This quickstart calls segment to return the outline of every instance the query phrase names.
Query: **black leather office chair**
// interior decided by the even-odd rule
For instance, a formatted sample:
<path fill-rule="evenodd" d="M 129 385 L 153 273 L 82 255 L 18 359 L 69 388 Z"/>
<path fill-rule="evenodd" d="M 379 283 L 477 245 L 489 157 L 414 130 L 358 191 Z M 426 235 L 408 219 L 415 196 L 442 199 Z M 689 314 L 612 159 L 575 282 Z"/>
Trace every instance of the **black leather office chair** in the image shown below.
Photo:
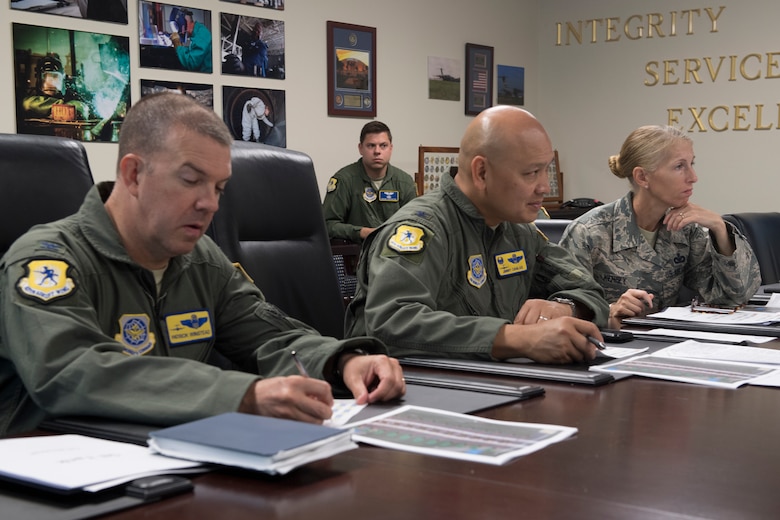
<path fill-rule="evenodd" d="M 7 134 L 0 134 L 0 257 L 4 254 L 13 242 L 34 225 L 53 221 L 71 215 L 77 211 L 88 191 L 94 183 L 85 149 L 81 142 L 66 138 L 47 136 Z"/>
<path fill-rule="evenodd" d="M 232 174 L 208 233 L 232 261 L 238 261 L 252 278 L 268 300 L 289 315 L 310 325 L 324 335 L 343 337 L 344 309 L 327 233 L 321 209 L 321 200 L 312 160 L 307 154 L 276 147 L 242 141 L 234 143 L 232 153 Z"/>
<path fill-rule="evenodd" d="M 748 212 L 723 215 L 724 220 L 732 223 L 746 237 L 754 252 L 759 263 L 762 281 L 762 285 L 780 282 L 780 212 Z"/>
<path fill-rule="evenodd" d="M 558 243 L 565 229 L 572 220 L 568 219 L 538 219 L 534 223 L 540 231 L 546 235 L 551 242 Z"/>
<path fill-rule="evenodd" d="M 330 241 L 334 264 L 336 270 L 342 297 L 345 307 L 351 302 L 355 295 L 357 286 L 357 279 L 356 274 L 361 245 L 342 239 L 331 239 Z"/>

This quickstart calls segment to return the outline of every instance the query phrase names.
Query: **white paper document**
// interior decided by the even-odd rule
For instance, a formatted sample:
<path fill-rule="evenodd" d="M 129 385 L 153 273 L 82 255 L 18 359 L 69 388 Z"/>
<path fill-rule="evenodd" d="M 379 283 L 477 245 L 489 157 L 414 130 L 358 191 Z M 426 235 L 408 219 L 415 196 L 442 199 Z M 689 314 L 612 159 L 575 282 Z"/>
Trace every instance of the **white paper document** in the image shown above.
<path fill-rule="evenodd" d="M 695 312 L 691 310 L 690 306 L 683 307 L 669 307 L 660 312 L 648 315 L 648 317 L 655 318 L 660 318 L 684 321 L 704 323 L 755 325 L 759 324 L 776 322 L 780 321 L 780 312 L 754 311 L 740 309 L 734 312 L 727 313 Z"/>
<path fill-rule="evenodd" d="M 590 367 L 589 370 L 609 374 L 625 374 L 725 388 L 734 389 L 749 383 L 756 378 L 770 373 L 776 370 L 775 366 L 737 362 L 721 361 L 676 357 L 668 357 L 653 355 L 641 355 L 605 364 Z"/>
<path fill-rule="evenodd" d="M 330 419 L 324 421 L 323 426 L 338 427 L 347 424 L 352 417 L 353 417 L 367 406 L 366 404 L 360 405 L 356 404 L 356 399 L 334 399 L 334 403 L 332 409 L 332 415 Z"/>
<path fill-rule="evenodd" d="M 0 440 L 0 475 L 16 480 L 63 491 L 76 490 L 96 491 L 144 476 L 175 473 L 184 470 L 200 469 L 203 464 L 175 459 L 152 453 L 147 447 L 77 435 L 53 435 L 49 436 L 4 439 Z"/>
<path fill-rule="evenodd" d="M 698 339 L 711 342 L 719 342 L 729 344 L 733 344 L 745 342 L 754 343 L 758 344 L 772 341 L 776 338 L 769 336 L 760 336 L 737 334 L 681 330 L 661 328 L 657 328 L 649 330 L 629 329 L 622 329 L 633 333 L 641 339 L 641 336 L 653 336 L 679 338 Z"/>
<path fill-rule="evenodd" d="M 619 347 L 607 346 L 606 349 L 597 351 L 597 355 L 601 355 L 616 359 L 624 358 L 630 356 L 639 354 L 648 350 L 648 347 L 640 348 Z"/>
<path fill-rule="evenodd" d="M 541 449 L 554 443 L 567 439 L 577 432 L 577 428 L 555 425 L 492 420 L 475 416 L 416 406 L 404 406 L 390 412 L 354 424 L 353 440 L 377 446 L 430 455 L 498 465 L 503 464 L 515 458 Z"/>
<path fill-rule="evenodd" d="M 688 340 L 656 351 L 653 355 L 657 357 L 685 358 L 724 361 L 773 365 L 780 365 L 780 350 L 758 347 L 740 346 L 712 343 L 703 343 L 692 340 Z"/>
<path fill-rule="evenodd" d="M 779 369 L 765 375 L 755 378 L 750 381 L 750 385 L 757 386 L 761 386 L 780 387 L 780 369 Z"/>

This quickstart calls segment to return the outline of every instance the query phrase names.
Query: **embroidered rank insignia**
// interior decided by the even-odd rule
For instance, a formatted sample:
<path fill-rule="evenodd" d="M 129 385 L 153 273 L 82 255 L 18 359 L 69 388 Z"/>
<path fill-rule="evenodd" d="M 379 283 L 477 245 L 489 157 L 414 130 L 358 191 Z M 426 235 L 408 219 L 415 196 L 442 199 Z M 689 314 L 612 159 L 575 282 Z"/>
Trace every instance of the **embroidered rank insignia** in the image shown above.
<path fill-rule="evenodd" d="M 213 331 L 212 322 L 208 310 L 201 310 L 181 314 L 169 315 L 165 319 L 169 342 L 171 346 L 177 346 L 189 343 L 213 339 L 214 334 Z"/>
<path fill-rule="evenodd" d="M 469 284 L 477 288 L 481 288 L 484 284 L 486 280 L 486 274 L 484 266 L 484 262 L 481 254 L 477 255 L 469 256 L 468 263 L 469 269 L 467 272 L 467 279 Z"/>
<path fill-rule="evenodd" d="M 514 275 L 527 270 L 527 266 L 523 250 L 516 251 L 495 255 L 495 261 L 499 277 L 503 278 L 509 276 Z"/>
<path fill-rule="evenodd" d="M 423 240 L 425 233 L 422 229 L 414 226 L 406 225 L 400 225 L 397 229 L 395 234 L 389 238 L 387 245 L 391 249 L 400 253 L 410 253 L 423 251 L 425 244 Z"/>
<path fill-rule="evenodd" d="M 329 193 L 336 190 L 337 180 L 335 177 L 331 177 L 326 188 Z"/>
<path fill-rule="evenodd" d="M 115 340 L 122 344 L 124 348 L 123 353 L 132 356 L 138 356 L 143 355 L 151 351 L 155 345 L 155 335 L 149 329 L 150 318 L 144 314 L 127 314 L 121 316 L 119 320 L 120 333 L 115 335 Z"/>
<path fill-rule="evenodd" d="M 25 267 L 27 275 L 20 278 L 17 284 L 17 288 L 22 295 L 47 303 L 53 300 L 67 296 L 73 292 L 76 287 L 73 279 L 67 277 L 67 272 L 70 267 L 67 262 L 60 260 L 43 259 L 45 260 L 30 260 Z"/>
<path fill-rule="evenodd" d="M 399 202 L 399 191 L 389 191 L 381 190 L 379 194 L 379 198 L 381 202 Z"/>
<path fill-rule="evenodd" d="M 366 202 L 371 203 L 377 199 L 377 194 L 375 190 L 371 187 L 366 187 L 364 191 L 363 197 Z"/>

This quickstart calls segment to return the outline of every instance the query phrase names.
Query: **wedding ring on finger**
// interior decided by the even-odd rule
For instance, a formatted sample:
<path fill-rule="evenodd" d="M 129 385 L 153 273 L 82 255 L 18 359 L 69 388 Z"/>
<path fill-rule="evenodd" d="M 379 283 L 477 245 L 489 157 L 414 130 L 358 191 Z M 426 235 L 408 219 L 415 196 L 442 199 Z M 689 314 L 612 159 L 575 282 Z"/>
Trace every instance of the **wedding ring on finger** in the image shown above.
<path fill-rule="evenodd" d="M 538 321 L 546 321 L 550 319 L 546 316 L 540 315 L 538 319 Z"/>

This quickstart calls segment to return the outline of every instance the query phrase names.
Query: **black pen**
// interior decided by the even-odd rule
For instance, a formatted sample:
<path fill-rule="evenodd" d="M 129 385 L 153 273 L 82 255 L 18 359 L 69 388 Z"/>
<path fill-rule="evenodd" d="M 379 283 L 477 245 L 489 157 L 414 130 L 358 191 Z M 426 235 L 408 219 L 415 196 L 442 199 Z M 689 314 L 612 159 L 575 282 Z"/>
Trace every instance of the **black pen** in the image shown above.
<path fill-rule="evenodd" d="M 603 350 L 607 348 L 604 342 L 600 341 L 594 337 L 589 335 L 586 335 L 587 340 L 596 346 L 599 350 Z"/>
<path fill-rule="evenodd" d="M 296 351 L 291 351 L 291 355 L 296 366 L 300 374 L 301 375 L 308 378 L 310 376 L 309 375 L 306 369 L 299 359 L 297 358 Z"/>

